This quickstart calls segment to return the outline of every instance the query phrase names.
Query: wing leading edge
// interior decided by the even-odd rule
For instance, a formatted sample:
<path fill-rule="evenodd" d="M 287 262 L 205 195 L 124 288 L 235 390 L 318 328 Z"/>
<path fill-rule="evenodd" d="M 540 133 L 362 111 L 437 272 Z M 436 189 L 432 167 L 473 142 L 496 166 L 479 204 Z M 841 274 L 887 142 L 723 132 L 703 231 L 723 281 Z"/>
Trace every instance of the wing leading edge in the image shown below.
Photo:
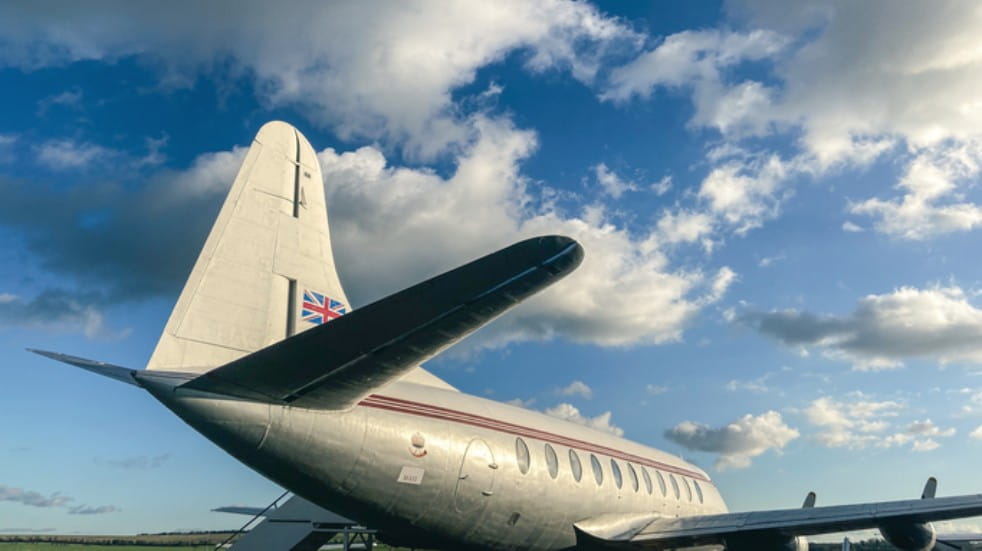
<path fill-rule="evenodd" d="M 908 523 L 923 523 L 982 515 L 982 494 L 961 496 L 808 508 L 721 514 L 676 518 L 661 518 L 656 515 L 638 516 L 605 515 L 575 523 L 578 545 L 586 549 L 645 549 L 658 550 L 709 545 L 727 545 L 728 541 L 747 541 L 755 538 L 790 537 L 876 528 L 885 524 Z"/>
<path fill-rule="evenodd" d="M 208 372 L 179 387 L 252 400 L 320 409 L 347 409 L 378 388 L 399 377 L 532 295 L 562 278 L 578 266 L 584 254 L 577 241 L 561 236 L 544 236 L 523 241 L 404 290 L 317 327 L 306 331 Z"/>

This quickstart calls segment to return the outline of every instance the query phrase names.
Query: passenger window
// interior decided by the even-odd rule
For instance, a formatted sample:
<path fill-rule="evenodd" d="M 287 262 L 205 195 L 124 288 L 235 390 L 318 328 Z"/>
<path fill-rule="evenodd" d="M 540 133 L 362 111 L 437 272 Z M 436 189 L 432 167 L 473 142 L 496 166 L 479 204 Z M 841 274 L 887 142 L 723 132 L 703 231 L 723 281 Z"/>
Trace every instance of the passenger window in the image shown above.
<path fill-rule="evenodd" d="M 692 490 L 690 486 L 687 478 L 683 477 L 682 476 L 682 480 L 686 491 L 687 499 L 690 503 L 692 500 Z"/>
<path fill-rule="evenodd" d="M 629 477 L 631 481 L 634 492 L 638 492 L 639 488 L 639 480 L 635 470 L 631 463 L 627 463 Z"/>
<path fill-rule="evenodd" d="M 603 481 L 603 473 L 602 468 L 600 462 L 597 457 L 593 454 L 590 455 L 591 460 L 591 464 L 595 479 L 598 486 L 602 485 Z"/>
<path fill-rule="evenodd" d="M 552 447 L 547 443 L 545 446 L 545 453 L 548 470 L 550 475 L 553 479 L 557 478 L 559 468 L 557 455 Z"/>
<path fill-rule="evenodd" d="M 641 470 L 642 474 L 648 494 L 651 495 L 653 491 L 652 481 L 648 472 L 644 466 L 641 466 Z"/>
<path fill-rule="evenodd" d="M 529 449 L 522 438 L 516 438 L 516 459 L 520 471 L 523 475 L 528 473 L 531 461 Z"/>
<path fill-rule="evenodd" d="M 669 477 L 673 490 L 676 500 L 680 500 L 681 495 L 679 486 L 677 481 L 673 474 L 670 474 Z"/>
<path fill-rule="evenodd" d="M 574 450 L 570 448 L 569 453 L 569 460 L 571 469 L 574 479 L 578 482 L 582 479 L 582 466 L 578 456 Z"/>
<path fill-rule="evenodd" d="M 655 472 L 658 480 L 662 496 L 665 497 L 667 494 L 667 490 L 665 481 L 663 475 L 657 469 Z"/>
<path fill-rule="evenodd" d="M 698 500 L 700 504 L 704 503 L 704 499 L 703 495 L 702 490 L 698 482 L 699 481 L 693 480 L 693 485 L 694 485 Z"/>
<path fill-rule="evenodd" d="M 613 478 L 616 485 L 619 490 L 622 486 L 623 480 L 621 471 L 619 466 L 615 460 L 611 459 L 610 461 Z"/>

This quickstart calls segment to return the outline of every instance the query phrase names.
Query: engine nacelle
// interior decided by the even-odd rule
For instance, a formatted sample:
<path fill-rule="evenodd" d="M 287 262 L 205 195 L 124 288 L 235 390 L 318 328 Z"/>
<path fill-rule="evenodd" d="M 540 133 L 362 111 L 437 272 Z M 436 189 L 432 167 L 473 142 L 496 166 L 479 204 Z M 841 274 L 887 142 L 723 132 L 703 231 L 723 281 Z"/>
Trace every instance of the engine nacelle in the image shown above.
<path fill-rule="evenodd" d="M 936 540 L 935 530 L 931 524 L 904 522 L 892 522 L 880 525 L 879 530 L 884 539 L 897 548 L 903 551 L 929 551 L 935 546 Z"/>
<path fill-rule="evenodd" d="M 727 539 L 725 546 L 726 551 L 809 551 L 809 543 L 805 537 L 788 537 L 771 534 L 759 534 L 746 536 L 738 539 Z"/>

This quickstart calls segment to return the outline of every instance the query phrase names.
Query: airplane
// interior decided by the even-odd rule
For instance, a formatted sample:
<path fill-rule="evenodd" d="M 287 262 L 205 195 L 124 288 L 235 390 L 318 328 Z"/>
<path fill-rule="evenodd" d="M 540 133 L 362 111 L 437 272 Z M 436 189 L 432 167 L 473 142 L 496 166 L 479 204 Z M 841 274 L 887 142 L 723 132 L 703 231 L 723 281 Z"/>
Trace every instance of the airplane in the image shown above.
<path fill-rule="evenodd" d="M 926 489 L 921 499 L 815 507 L 813 496 L 801 508 L 731 513 L 708 473 L 672 454 L 544 414 L 464 393 L 426 370 L 421 364 L 574 270 L 584 257 L 583 247 L 570 237 L 551 235 L 529 238 L 357 309 L 351 308 L 337 273 L 330 238 L 323 180 L 315 150 L 299 131 L 285 122 L 266 123 L 256 135 L 145 369 L 136 370 L 59 353 L 31 351 L 142 388 L 212 442 L 255 471 L 306 500 L 378 530 L 382 541 L 416 548 L 517 550 L 725 549 L 729 551 L 805 550 L 808 535 L 876 528 L 899 550 L 927 551 L 937 542 L 930 522 L 982 515 L 982 494 L 937 498 Z"/>

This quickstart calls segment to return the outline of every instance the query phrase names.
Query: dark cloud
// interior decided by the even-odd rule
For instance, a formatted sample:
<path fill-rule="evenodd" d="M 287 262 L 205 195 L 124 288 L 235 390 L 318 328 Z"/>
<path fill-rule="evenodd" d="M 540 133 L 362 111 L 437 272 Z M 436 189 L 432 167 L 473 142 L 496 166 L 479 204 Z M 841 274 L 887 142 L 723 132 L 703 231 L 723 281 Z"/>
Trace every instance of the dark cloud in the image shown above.
<path fill-rule="evenodd" d="M 793 310 L 765 312 L 749 312 L 737 317 L 735 321 L 790 346 L 823 348 L 829 355 L 853 361 L 859 369 L 880 369 L 900 366 L 902 360 L 917 357 L 933 359 L 941 362 L 960 361 L 982 364 L 982 311 L 969 302 L 967 294 L 958 287 L 920 289 L 904 287 L 887 294 L 866 296 L 859 300 L 854 311 L 845 316 L 820 315 Z"/>
<path fill-rule="evenodd" d="M 782 450 L 788 442 L 799 436 L 799 431 L 785 424 L 780 414 L 773 410 L 757 416 L 748 414 L 724 426 L 717 428 L 689 421 L 684 422 L 664 432 L 666 438 L 690 450 L 707 452 L 720 454 L 716 464 L 717 469 L 744 468 L 750 465 L 751 459 L 770 449 Z"/>
<path fill-rule="evenodd" d="M 121 511 L 121 509 L 115 506 L 110 505 L 98 506 L 80 505 L 78 506 L 70 507 L 68 511 L 69 514 L 78 515 L 91 515 L 111 513 Z"/>
<path fill-rule="evenodd" d="M 64 506 L 74 498 L 62 495 L 57 492 L 47 496 L 35 491 L 25 490 L 21 488 L 0 485 L 0 501 L 6 501 L 18 503 L 29 506 L 43 508 L 60 507 Z"/>
<path fill-rule="evenodd" d="M 36 327 L 82 333 L 90 337 L 107 337 L 120 335 L 105 328 L 99 307 L 106 302 L 102 294 L 85 292 L 74 293 L 61 289 L 46 289 L 28 301 L 11 295 L 0 296 L 0 328 L 13 326 L 24 327 Z"/>
<path fill-rule="evenodd" d="M 217 213 L 221 198 L 212 194 L 181 194 L 177 188 L 181 183 L 167 180 L 180 177 L 177 173 L 157 174 L 141 187 L 110 183 L 72 186 L 65 190 L 51 184 L 0 179 L 0 193 L 5 198 L 0 204 L 0 226 L 6 226 L 21 236 L 43 269 L 76 283 L 96 305 L 175 293 L 188 274 L 194 259 Z"/>
<path fill-rule="evenodd" d="M 0 485 L 0 501 L 7 501 L 40 508 L 66 508 L 69 514 L 78 515 L 87 515 L 102 514 L 120 511 L 119 507 L 112 505 L 92 506 L 85 504 L 69 505 L 75 498 L 56 492 L 47 496 L 38 492 L 4 485 Z"/>
<path fill-rule="evenodd" d="M 182 286 L 217 214 L 224 192 L 231 185 L 245 150 L 238 147 L 229 152 L 204 153 L 185 171 L 159 170 L 151 174 L 135 169 L 133 162 L 121 167 L 121 172 L 132 172 L 131 181 L 57 184 L 46 182 L 31 182 L 0 177 L 0 228 L 11 230 L 27 248 L 34 262 L 56 282 L 33 297 L 19 297 L 0 289 L 0 326 L 30 327 L 81 332 L 90 337 L 116 337 L 126 333 L 105 329 L 101 312 L 109 305 L 161 296 L 174 297 Z"/>

